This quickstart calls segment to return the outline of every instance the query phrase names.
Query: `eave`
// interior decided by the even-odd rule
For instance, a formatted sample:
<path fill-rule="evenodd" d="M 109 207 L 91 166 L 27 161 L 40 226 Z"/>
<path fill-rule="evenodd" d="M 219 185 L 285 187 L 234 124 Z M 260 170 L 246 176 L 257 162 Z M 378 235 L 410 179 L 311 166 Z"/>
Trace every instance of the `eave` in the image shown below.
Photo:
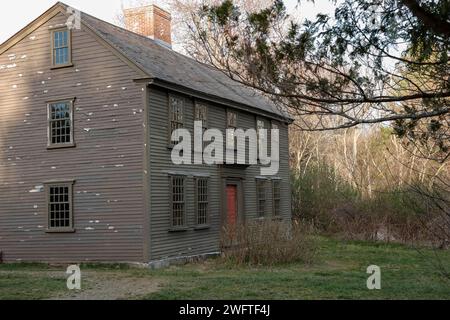
<path fill-rule="evenodd" d="M 58 2 L 26 26 L 12 36 L 0 45 L 0 55 L 2 54 L 40 27 L 59 13 L 64 13 L 62 5 L 60 2 Z"/>
<path fill-rule="evenodd" d="M 192 89 L 188 87 L 175 84 L 156 78 L 143 78 L 141 79 L 135 79 L 135 82 L 141 83 L 145 83 L 149 85 L 169 90 L 187 95 L 196 98 L 221 105 L 225 107 L 230 107 L 253 114 L 263 116 L 275 120 L 291 124 L 294 122 L 294 119 L 287 117 L 283 117 L 274 113 L 266 112 L 258 108 L 244 104 L 238 103 L 237 102 L 214 95 L 207 94 L 203 92 Z"/>

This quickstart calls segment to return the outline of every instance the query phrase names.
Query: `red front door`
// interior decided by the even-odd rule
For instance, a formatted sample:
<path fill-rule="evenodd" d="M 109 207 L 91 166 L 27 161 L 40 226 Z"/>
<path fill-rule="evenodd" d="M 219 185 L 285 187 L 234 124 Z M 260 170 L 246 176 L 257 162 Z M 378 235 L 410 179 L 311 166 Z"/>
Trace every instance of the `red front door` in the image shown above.
<path fill-rule="evenodd" d="M 230 226 L 235 226 L 237 221 L 237 187 L 236 185 L 227 185 L 226 191 L 227 197 L 227 221 Z"/>

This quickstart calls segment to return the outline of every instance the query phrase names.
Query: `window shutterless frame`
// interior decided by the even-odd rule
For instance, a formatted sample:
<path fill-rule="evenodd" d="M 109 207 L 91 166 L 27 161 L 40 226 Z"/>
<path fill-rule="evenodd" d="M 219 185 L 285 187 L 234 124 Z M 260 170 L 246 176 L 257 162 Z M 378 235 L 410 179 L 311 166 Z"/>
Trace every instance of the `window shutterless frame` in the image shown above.
<path fill-rule="evenodd" d="M 178 142 L 172 141 L 172 132 L 177 129 L 184 128 L 185 124 L 185 99 L 177 95 L 168 94 L 168 141 L 169 147 L 172 147 Z"/>
<path fill-rule="evenodd" d="M 271 121 L 271 129 L 275 130 L 276 129 L 280 129 L 280 127 L 278 123 L 274 121 Z"/>
<path fill-rule="evenodd" d="M 209 177 L 194 177 L 195 191 L 195 209 L 196 215 L 195 213 L 196 223 L 196 229 L 209 228 L 210 210 L 210 206 L 209 202 L 210 198 L 209 193 Z"/>
<path fill-rule="evenodd" d="M 170 223 L 171 229 L 168 231 L 182 231 L 186 230 L 187 226 L 186 215 L 186 176 L 180 175 L 169 175 L 169 179 L 170 213 Z"/>
<path fill-rule="evenodd" d="M 273 216 L 277 218 L 281 216 L 281 179 L 273 179 L 272 182 L 272 201 L 273 209 L 272 207 Z"/>
<path fill-rule="evenodd" d="M 50 44 L 51 52 L 51 69 L 55 69 L 69 67 L 73 67 L 72 58 L 72 30 L 66 27 L 61 28 L 56 28 L 50 29 L 50 36 L 51 46 Z M 66 32 L 67 38 L 67 43 L 62 43 L 59 39 L 60 35 Z M 67 48 L 67 52 L 62 57 L 60 54 Z M 64 58 L 58 61 L 58 56 L 59 54 L 59 59 Z"/>
<path fill-rule="evenodd" d="M 274 130 L 279 130 L 278 133 L 279 131 L 279 136 L 277 141 L 275 142 L 279 143 L 280 135 L 281 131 L 280 133 L 280 124 L 278 122 L 272 121 L 271 122 L 271 129 Z"/>
<path fill-rule="evenodd" d="M 237 129 L 238 125 L 237 123 L 238 121 L 237 117 L 238 117 L 236 110 L 228 109 L 226 111 L 226 127 L 228 128 L 232 128 Z"/>
<path fill-rule="evenodd" d="M 208 106 L 205 104 L 201 102 L 195 101 L 194 112 L 194 121 L 202 121 L 202 126 L 203 130 L 209 129 L 208 128 Z"/>
<path fill-rule="evenodd" d="M 226 112 L 226 129 L 232 129 L 236 130 L 238 127 L 238 114 L 235 110 L 227 109 Z M 227 135 L 226 144 L 226 149 L 229 150 L 237 150 L 236 139 L 235 135 L 229 137 L 233 139 L 233 141 L 229 140 Z M 233 146 L 230 145 L 233 144 Z"/>
<path fill-rule="evenodd" d="M 259 132 L 260 129 L 266 129 L 266 124 L 265 120 L 259 117 L 256 117 L 256 128 Z"/>
<path fill-rule="evenodd" d="M 73 186 L 76 180 L 55 180 L 45 182 L 44 181 L 47 211 L 47 226 L 46 233 L 66 233 L 75 232 L 74 225 L 73 190 Z"/>
<path fill-rule="evenodd" d="M 257 204 L 256 202 L 257 208 L 257 214 L 259 218 L 262 218 L 266 216 L 267 206 L 267 180 L 258 178 L 256 180 L 256 196 Z"/>
<path fill-rule="evenodd" d="M 255 124 L 257 136 L 257 147 L 256 145 L 257 154 L 258 160 L 259 158 L 259 149 L 261 137 L 260 130 L 265 129 L 266 129 L 266 121 L 262 118 L 258 116 L 256 116 L 256 122 Z M 268 139 L 268 135 L 267 134 L 266 139 Z"/>
<path fill-rule="evenodd" d="M 194 121 L 201 121 L 202 123 L 202 138 L 208 127 L 208 114 L 209 110 L 207 105 L 203 103 L 196 100 L 194 102 Z M 203 141 L 202 147 L 202 154 L 206 146 L 210 143 L 207 141 Z"/>
<path fill-rule="evenodd" d="M 76 146 L 74 138 L 74 106 L 75 98 L 70 99 L 53 101 L 47 101 L 47 149 L 65 148 L 72 147 Z M 58 105 L 62 105 L 67 106 L 68 109 L 69 117 L 62 118 L 59 116 L 54 116 L 57 111 L 53 109 Z M 63 134 L 61 130 L 68 130 L 67 129 L 67 122 L 69 125 L 70 134 L 68 136 L 66 131 Z M 55 135 L 64 136 L 64 139 L 60 138 L 60 141 L 55 140 Z M 66 141 L 69 136 L 70 141 Z M 62 112 L 60 109 L 58 112 Z"/>

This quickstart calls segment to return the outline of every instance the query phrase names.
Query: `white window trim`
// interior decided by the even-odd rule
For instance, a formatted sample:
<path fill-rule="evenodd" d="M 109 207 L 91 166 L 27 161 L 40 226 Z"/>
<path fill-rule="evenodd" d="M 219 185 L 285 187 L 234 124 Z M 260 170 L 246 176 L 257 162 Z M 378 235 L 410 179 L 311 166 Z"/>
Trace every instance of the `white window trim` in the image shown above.
<path fill-rule="evenodd" d="M 58 28 L 54 28 L 50 29 L 50 33 L 51 47 L 50 45 L 51 52 L 50 56 L 51 60 L 51 69 L 56 69 L 60 68 L 71 67 L 73 66 L 72 59 L 72 30 L 66 27 L 56 27 Z M 68 33 L 68 62 L 64 64 L 56 64 L 55 62 L 54 49 L 54 36 L 56 32 L 60 32 L 61 31 L 67 31 Z"/>
<path fill-rule="evenodd" d="M 75 183 L 75 180 L 56 180 L 48 181 L 44 182 L 45 189 L 46 203 L 46 218 L 47 224 L 46 233 L 71 233 L 75 232 L 74 223 L 73 191 L 73 187 Z M 49 191 L 50 187 L 54 187 L 56 186 L 67 186 L 69 189 L 70 218 L 69 224 L 70 223 L 69 227 L 50 227 L 50 212 L 49 208 L 50 200 L 50 193 Z"/>
<path fill-rule="evenodd" d="M 75 147 L 76 145 L 74 137 L 75 137 L 74 132 L 74 106 L 75 98 L 70 99 L 64 99 L 52 101 L 47 101 L 47 149 L 67 148 L 71 147 Z M 51 105 L 59 103 L 69 103 L 70 113 L 70 120 L 71 130 L 70 137 L 71 141 L 68 143 L 52 143 L 51 134 Z"/>

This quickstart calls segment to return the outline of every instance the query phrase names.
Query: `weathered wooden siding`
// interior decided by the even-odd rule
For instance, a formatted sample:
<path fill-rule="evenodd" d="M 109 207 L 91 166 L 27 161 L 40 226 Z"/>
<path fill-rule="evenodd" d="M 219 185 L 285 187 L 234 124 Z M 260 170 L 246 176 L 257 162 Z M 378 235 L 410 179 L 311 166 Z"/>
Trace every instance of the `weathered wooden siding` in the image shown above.
<path fill-rule="evenodd" d="M 86 30 L 74 30 L 72 43 L 74 67 L 50 71 L 50 36 L 49 27 L 64 23 L 66 19 L 60 13 L 0 56 L 0 247 L 5 261 L 143 261 L 143 129 L 143 115 L 142 88 L 131 81 L 138 76 L 135 71 L 100 43 Z M 76 178 L 74 189 L 74 219 L 75 233 L 50 234 L 45 232 L 47 221 L 45 192 L 31 192 L 46 180 Z M 74 116 L 76 148 L 47 150 L 47 101 L 76 97 Z"/>
<path fill-rule="evenodd" d="M 168 147 L 169 116 L 168 112 L 168 92 L 151 86 L 149 95 L 150 151 L 150 204 L 151 210 L 150 225 L 151 229 L 150 250 L 151 260 L 156 260 L 189 255 L 194 255 L 215 252 L 219 250 L 222 216 L 223 178 L 234 171 L 243 177 L 244 191 L 244 211 L 245 217 L 250 219 L 256 217 L 256 177 L 261 175 L 259 166 L 251 166 L 244 170 L 203 165 L 188 165 L 178 166 L 171 163 L 171 151 Z M 186 192 L 186 211 L 189 230 L 180 232 L 171 232 L 169 173 L 179 173 L 187 175 Z M 196 175 L 208 175 L 210 179 L 210 228 L 205 230 L 195 230 L 195 216 L 194 179 Z M 278 177 L 282 178 L 282 198 L 281 209 L 284 219 L 289 221 L 291 217 L 289 184 L 288 149 L 288 135 L 287 125 L 279 123 L 280 127 L 280 159 L 280 171 Z M 208 127 L 225 130 L 226 124 L 226 107 L 208 103 Z M 184 116 L 186 128 L 193 132 L 194 122 L 194 99 L 184 95 L 186 101 Z M 243 129 L 256 128 L 256 118 L 254 114 L 238 110 L 238 126 Z M 272 214 L 271 187 L 269 183 L 267 202 L 268 209 L 267 216 Z M 266 118 L 268 129 L 270 121 Z"/>

